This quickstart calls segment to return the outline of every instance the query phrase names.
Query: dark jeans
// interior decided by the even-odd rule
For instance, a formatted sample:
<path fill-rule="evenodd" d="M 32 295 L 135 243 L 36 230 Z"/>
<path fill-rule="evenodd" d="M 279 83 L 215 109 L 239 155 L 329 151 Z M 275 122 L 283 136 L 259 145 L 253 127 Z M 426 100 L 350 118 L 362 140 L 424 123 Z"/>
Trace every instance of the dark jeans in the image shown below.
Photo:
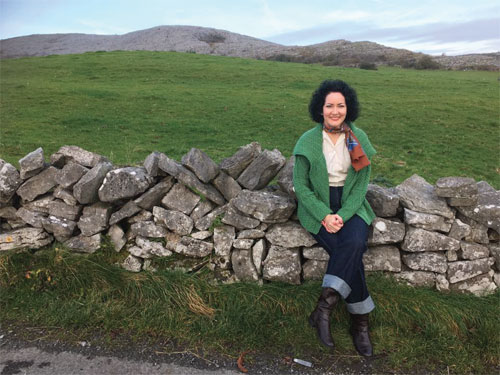
<path fill-rule="evenodd" d="M 355 314 L 362 314 L 370 312 L 375 307 L 367 289 L 362 258 L 367 249 L 368 226 L 363 219 L 355 214 L 352 218 L 345 222 L 341 230 L 336 233 L 328 233 L 324 227 L 322 226 L 318 234 L 312 234 L 317 242 L 327 251 L 330 256 L 326 273 L 323 279 L 323 287 L 329 287 L 337 290 L 344 299 L 347 304 L 348 311 Z M 342 187 L 330 187 L 330 207 L 335 214 L 341 207 Z"/>

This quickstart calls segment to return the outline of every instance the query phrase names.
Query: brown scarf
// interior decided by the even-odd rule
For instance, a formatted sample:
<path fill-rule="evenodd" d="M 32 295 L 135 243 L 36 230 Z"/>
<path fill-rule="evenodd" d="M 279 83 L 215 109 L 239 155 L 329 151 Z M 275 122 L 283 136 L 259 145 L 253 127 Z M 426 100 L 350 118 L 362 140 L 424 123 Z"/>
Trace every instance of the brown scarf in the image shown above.
<path fill-rule="evenodd" d="M 371 164 L 363 149 L 360 143 L 352 131 L 352 130 L 345 122 L 338 128 L 337 128 L 323 124 L 323 130 L 329 133 L 345 133 L 345 139 L 347 148 L 350 155 L 352 167 L 357 171 L 358 171 Z"/>

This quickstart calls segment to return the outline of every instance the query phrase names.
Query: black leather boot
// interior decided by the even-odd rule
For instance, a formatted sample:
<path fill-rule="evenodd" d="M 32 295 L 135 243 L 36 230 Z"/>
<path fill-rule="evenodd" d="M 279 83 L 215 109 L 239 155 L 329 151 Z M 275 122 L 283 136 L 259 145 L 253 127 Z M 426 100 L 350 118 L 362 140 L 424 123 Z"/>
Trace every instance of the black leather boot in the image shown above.
<path fill-rule="evenodd" d="M 330 316 L 333 309 L 340 299 L 338 292 L 331 288 L 323 288 L 315 310 L 309 315 L 309 323 L 312 327 L 316 328 L 318 337 L 321 343 L 326 346 L 332 348 L 335 346 L 332 337 L 330 327 Z"/>
<path fill-rule="evenodd" d="M 369 331 L 369 314 L 350 314 L 351 318 L 351 334 L 353 338 L 353 342 L 356 349 L 361 356 L 369 357 L 373 355 L 373 349 L 370 338 Z"/>

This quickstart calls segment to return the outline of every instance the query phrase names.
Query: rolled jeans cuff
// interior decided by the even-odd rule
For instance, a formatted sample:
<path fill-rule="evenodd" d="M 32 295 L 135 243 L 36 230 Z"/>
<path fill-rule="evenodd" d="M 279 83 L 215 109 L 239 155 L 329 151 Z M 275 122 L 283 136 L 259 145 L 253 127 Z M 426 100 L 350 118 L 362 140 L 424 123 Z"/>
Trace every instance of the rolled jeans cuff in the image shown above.
<path fill-rule="evenodd" d="M 372 311 L 375 307 L 375 305 L 370 295 L 369 297 L 364 300 L 359 302 L 353 303 L 347 303 L 347 310 L 352 314 L 366 314 Z"/>
<path fill-rule="evenodd" d="M 344 299 L 348 297 L 351 292 L 351 288 L 345 281 L 338 277 L 330 274 L 325 274 L 323 278 L 323 282 L 322 287 L 328 287 L 333 289 L 337 291 Z"/>

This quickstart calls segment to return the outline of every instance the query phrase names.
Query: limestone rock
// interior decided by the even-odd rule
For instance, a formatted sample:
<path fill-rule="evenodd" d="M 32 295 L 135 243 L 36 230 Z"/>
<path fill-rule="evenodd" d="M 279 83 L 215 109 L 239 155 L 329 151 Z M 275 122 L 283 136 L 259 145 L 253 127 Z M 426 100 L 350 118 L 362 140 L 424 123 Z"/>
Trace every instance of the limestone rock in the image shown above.
<path fill-rule="evenodd" d="M 182 236 L 190 234 L 193 228 L 194 223 L 192 219 L 188 216 L 180 212 L 172 210 L 167 210 L 158 206 L 153 207 L 153 212 L 154 218 L 156 223 L 166 226 L 170 230 Z"/>
<path fill-rule="evenodd" d="M 132 272 L 140 272 L 142 267 L 142 260 L 130 254 L 127 258 L 123 261 L 122 266 L 125 270 Z"/>
<path fill-rule="evenodd" d="M 281 170 L 278 175 L 278 185 L 280 186 L 281 190 L 288 194 L 288 195 L 294 199 L 296 199 L 295 191 L 293 184 L 293 172 L 295 160 L 295 156 L 292 155 L 287 161 L 284 166 Z"/>
<path fill-rule="evenodd" d="M 199 195 L 194 193 L 182 183 L 177 183 L 172 187 L 166 195 L 161 201 L 162 205 L 171 210 L 179 211 L 187 215 L 191 213 L 201 199 Z"/>
<path fill-rule="evenodd" d="M 435 252 L 425 252 L 423 253 L 419 253 L 403 254 L 402 257 L 403 263 L 413 270 L 430 271 L 443 274 L 447 272 L 447 260 L 445 255 L 441 253 Z"/>
<path fill-rule="evenodd" d="M 62 201 L 58 200 L 50 201 L 49 208 L 49 214 L 57 217 L 66 219 L 76 221 L 80 215 L 80 213 L 82 210 L 82 206 L 76 205 L 69 205 Z"/>
<path fill-rule="evenodd" d="M 302 269 L 300 259 L 300 254 L 298 249 L 292 249 L 275 246 L 271 246 L 268 254 L 264 262 L 263 269 L 263 278 L 267 280 L 276 281 L 298 285 L 300 284 L 300 278 Z"/>
<path fill-rule="evenodd" d="M 254 242 L 252 239 L 235 239 L 233 242 L 233 247 L 237 249 L 245 250 L 249 250 L 251 249 Z"/>
<path fill-rule="evenodd" d="M 175 252 L 177 245 L 181 240 L 181 236 L 175 233 L 167 231 L 167 232 L 164 237 L 166 241 L 165 248 L 173 252 Z"/>
<path fill-rule="evenodd" d="M 75 206 L 79 203 L 69 190 L 65 189 L 61 186 L 57 186 L 53 193 L 54 198 L 56 198 L 61 199 L 65 203 L 68 205 Z"/>
<path fill-rule="evenodd" d="M 206 215 L 197 220 L 196 219 L 195 225 L 196 229 L 201 230 L 206 230 L 210 228 L 215 223 L 217 219 L 224 215 L 227 208 L 227 206 L 226 205 L 217 208 L 212 211 Z"/>
<path fill-rule="evenodd" d="M 176 161 L 168 157 L 164 154 L 160 152 L 158 164 L 158 168 L 169 175 L 173 176 L 177 176 L 179 172 L 179 168 L 183 166 L 182 165 Z"/>
<path fill-rule="evenodd" d="M 496 269 L 499 271 L 500 271 L 500 244 L 493 244 L 493 243 L 488 246 L 489 248 L 489 250 L 492 256 L 495 260 Z"/>
<path fill-rule="evenodd" d="M 132 224 L 140 222 L 151 221 L 153 220 L 153 215 L 150 211 L 144 210 L 143 210 L 139 212 L 139 213 L 132 217 L 127 220 L 128 225 L 129 224 Z"/>
<path fill-rule="evenodd" d="M 214 242 L 215 254 L 219 256 L 228 256 L 231 250 L 232 245 L 235 238 L 235 228 L 231 226 L 225 225 L 214 228 Z"/>
<path fill-rule="evenodd" d="M 71 162 L 68 163 L 60 170 L 55 179 L 58 184 L 64 188 L 67 188 L 71 187 L 79 181 L 89 170 L 89 169 L 77 163 Z"/>
<path fill-rule="evenodd" d="M 208 255 L 212 252 L 213 248 L 213 244 L 209 242 L 197 240 L 191 237 L 183 236 L 179 242 L 176 247 L 175 252 L 191 257 L 195 257 L 199 258 L 204 257 Z"/>
<path fill-rule="evenodd" d="M 463 241 L 460 243 L 461 247 L 458 253 L 460 259 L 473 260 L 478 259 L 485 258 L 489 257 L 489 251 L 488 247 L 479 244 L 468 242 Z"/>
<path fill-rule="evenodd" d="M 114 202 L 119 200 L 132 198 L 146 191 L 152 183 L 153 181 L 152 177 L 148 175 L 144 167 L 126 167 L 113 170 L 107 173 L 105 178 L 101 186 L 98 191 L 99 199 L 104 202 Z"/>
<path fill-rule="evenodd" d="M 231 257 L 231 263 L 236 276 L 240 281 L 257 281 L 259 278 L 259 276 L 252 260 L 251 251 L 249 250 L 233 250 Z"/>
<path fill-rule="evenodd" d="M 151 177 L 155 177 L 157 176 L 159 171 L 159 166 L 158 168 L 160 157 L 160 153 L 155 151 L 148 155 L 145 160 L 143 165 L 147 172 Z"/>
<path fill-rule="evenodd" d="M 461 240 L 465 237 L 470 235 L 471 233 L 471 227 L 467 224 L 463 223 L 460 219 L 455 219 L 450 229 L 448 236 L 457 240 Z"/>
<path fill-rule="evenodd" d="M 108 237 L 109 236 L 112 243 L 116 252 L 120 252 L 121 250 L 125 245 L 127 241 L 126 242 L 125 234 L 123 230 L 120 226 L 115 224 L 116 225 L 111 225 L 107 233 Z"/>
<path fill-rule="evenodd" d="M 40 147 L 34 151 L 33 151 L 25 156 L 19 160 L 20 170 L 20 176 L 22 180 L 30 178 L 34 176 L 43 170 L 45 165 L 43 149 Z"/>
<path fill-rule="evenodd" d="M 149 256 L 148 257 L 154 256 L 163 257 L 167 257 L 173 254 L 171 251 L 165 248 L 161 242 L 153 241 L 143 237 L 138 236 L 135 240 L 136 244 L 141 248 L 146 251 Z"/>
<path fill-rule="evenodd" d="M 35 176 L 25 181 L 17 190 L 17 194 L 25 201 L 32 201 L 37 197 L 50 191 L 57 184 L 55 180 L 58 171 L 55 167 L 50 166 Z"/>
<path fill-rule="evenodd" d="M 439 215 L 418 212 L 405 208 L 404 211 L 404 219 L 405 223 L 413 226 L 414 227 L 420 228 L 432 231 L 437 231 L 447 233 L 450 231 L 452 224 L 451 220 Z"/>
<path fill-rule="evenodd" d="M 140 207 L 147 210 L 152 210 L 153 206 L 158 206 L 162 200 L 172 187 L 174 183 L 174 178 L 171 176 L 167 176 L 157 184 L 152 187 L 143 194 L 137 198 L 133 201 Z"/>
<path fill-rule="evenodd" d="M 204 152 L 196 148 L 192 148 L 186 155 L 184 155 L 181 161 L 183 165 L 195 173 L 196 175 L 202 182 L 207 183 L 215 178 L 219 172 L 219 166 Z"/>
<path fill-rule="evenodd" d="M 392 217 L 396 216 L 399 205 L 399 196 L 388 189 L 374 184 L 369 184 L 367 191 L 366 198 L 375 213 L 377 217 Z"/>
<path fill-rule="evenodd" d="M 15 220 L 19 217 L 20 218 L 26 223 L 33 227 L 40 228 L 44 227 L 42 226 L 44 218 L 46 218 L 46 214 L 34 211 L 27 210 L 26 208 L 22 207 L 17 210 L 16 215 L 17 217 L 12 218 L 12 217 L 8 218 L 11 220 Z M 13 207 L 11 208 L 15 211 Z"/>
<path fill-rule="evenodd" d="M 22 182 L 19 173 L 16 168 L 12 165 L 3 161 L 1 158 L 0 160 L 3 163 L 0 168 L 0 203 L 5 203 L 9 202 Z"/>
<path fill-rule="evenodd" d="M 439 274 L 437 275 L 436 276 L 436 289 L 441 292 L 450 290 L 450 286 L 449 282 L 444 275 Z"/>
<path fill-rule="evenodd" d="M 326 272 L 328 264 L 328 262 L 319 260 L 309 259 L 304 263 L 302 267 L 303 279 L 306 280 L 322 280 L 322 279 Z"/>
<path fill-rule="evenodd" d="M 440 215 L 450 219 L 454 219 L 454 213 L 448 206 L 445 199 L 437 196 L 432 185 L 428 183 L 421 177 L 417 175 L 413 175 L 402 183 L 396 187 L 396 191 L 400 198 L 401 204 L 405 207 L 418 212 Z"/>
<path fill-rule="evenodd" d="M 263 230 L 253 229 L 249 229 L 239 232 L 237 238 L 240 239 L 259 239 L 264 237 L 265 236 L 265 232 Z"/>
<path fill-rule="evenodd" d="M 284 222 L 288 220 L 296 208 L 295 201 L 290 197 L 277 194 L 265 191 L 258 191 L 242 190 L 237 197 L 232 200 L 231 203 L 237 210 L 246 215 L 267 223 L 273 223 Z"/>
<path fill-rule="evenodd" d="M 224 172 L 221 171 L 218 175 L 213 181 L 214 186 L 219 190 L 227 201 L 229 201 L 235 197 L 240 193 L 242 189 L 240 185 L 230 176 Z"/>
<path fill-rule="evenodd" d="M 253 143 L 240 147 L 238 151 L 232 156 L 223 160 L 220 164 L 220 169 L 232 177 L 232 178 L 237 179 L 239 176 L 247 167 L 261 152 L 261 147 L 259 143 L 253 141 Z"/>
<path fill-rule="evenodd" d="M 475 180 L 471 178 L 461 177 L 444 177 L 437 180 L 435 190 L 436 195 L 440 197 L 453 198 L 472 198 L 477 197 L 478 189 Z"/>
<path fill-rule="evenodd" d="M 167 234 L 167 230 L 163 227 L 159 225 L 157 225 L 152 221 L 141 221 L 135 223 L 131 225 L 130 229 L 132 237 L 140 236 L 150 238 L 163 238 Z"/>
<path fill-rule="evenodd" d="M 177 167 L 177 173 L 175 176 L 179 181 L 204 197 L 210 200 L 216 204 L 220 206 L 225 205 L 225 200 L 221 193 L 212 185 L 203 183 L 196 177 L 194 173 L 182 166 Z"/>
<path fill-rule="evenodd" d="M 319 246 L 314 246 L 316 247 L 305 248 L 304 247 L 302 251 L 304 259 L 311 259 L 324 261 L 328 261 L 330 257 L 326 250 L 323 247 Z"/>
<path fill-rule="evenodd" d="M 103 156 L 87 151 L 77 146 L 62 146 L 56 153 L 64 156 L 66 162 L 73 161 L 83 166 L 88 167 L 95 167 L 98 163 L 102 162 L 107 161 Z"/>
<path fill-rule="evenodd" d="M 497 288 L 497 286 L 488 273 L 485 273 L 469 279 L 449 285 L 451 290 L 465 292 L 469 292 L 477 296 L 484 296 L 493 293 Z"/>
<path fill-rule="evenodd" d="M 73 187 L 73 194 L 80 204 L 88 204 L 93 203 L 98 201 L 98 191 L 106 175 L 112 168 L 112 164 L 108 162 L 101 162 L 96 165 L 85 174 Z"/>
<path fill-rule="evenodd" d="M 365 267 L 365 271 L 379 271 L 400 272 L 402 267 L 401 262 L 400 252 L 398 248 L 394 246 L 377 246 L 373 247 L 369 247 L 365 254 L 363 256 L 363 260 Z"/>
<path fill-rule="evenodd" d="M 44 219 L 42 223 L 44 229 L 48 232 L 53 234 L 57 241 L 63 242 L 69 239 L 72 235 L 76 226 L 76 222 L 74 221 L 63 218 L 61 218 L 51 215 Z"/>
<path fill-rule="evenodd" d="M 256 269 L 259 276 L 262 275 L 262 270 L 263 262 L 267 256 L 267 252 L 266 243 L 264 239 L 260 239 L 253 245 L 252 250 L 252 258 L 255 268 Z"/>
<path fill-rule="evenodd" d="M 461 281 L 469 279 L 481 274 L 489 272 L 490 268 L 488 258 L 479 259 L 470 261 L 462 261 L 452 262 L 448 263 L 448 269 L 447 273 L 448 279 L 452 284 Z"/>
<path fill-rule="evenodd" d="M 152 258 L 151 249 L 152 248 L 144 248 L 137 246 L 129 246 L 127 249 L 128 252 L 135 257 L 144 259 L 148 259 Z"/>
<path fill-rule="evenodd" d="M 111 213 L 111 206 L 108 204 L 99 202 L 90 206 L 86 206 L 83 210 L 83 214 L 77 224 L 83 236 L 89 237 L 98 233 L 106 229 L 108 225 L 108 221 Z"/>
<path fill-rule="evenodd" d="M 0 208 L 0 217 L 1 219 L 10 220 L 14 220 L 18 218 L 20 216 L 16 213 L 19 211 L 15 208 L 11 206 L 6 207 Z"/>
<path fill-rule="evenodd" d="M 405 281 L 409 284 L 414 286 L 418 286 L 433 287 L 435 284 L 436 274 L 432 272 L 420 271 L 402 271 L 402 272 L 394 274 L 395 278 L 400 280 Z"/>
<path fill-rule="evenodd" d="M 193 232 L 190 234 L 192 238 L 194 238 L 198 240 L 205 240 L 211 237 L 212 237 L 212 232 L 207 230 L 205 231 L 201 231 Z"/>
<path fill-rule="evenodd" d="M 50 194 L 43 196 L 33 201 L 29 202 L 23 204 L 23 207 L 30 211 L 38 212 L 43 213 L 48 215 L 49 213 L 49 209 L 51 202 L 55 199 L 53 198 L 55 197 Z"/>
<path fill-rule="evenodd" d="M 252 229 L 256 227 L 260 224 L 260 221 L 254 218 L 249 217 L 243 214 L 238 210 L 234 206 L 232 203 L 229 203 L 222 219 L 222 223 L 233 226 L 240 230 L 247 229 Z"/>
<path fill-rule="evenodd" d="M 375 218 L 372 223 L 371 229 L 369 233 L 368 240 L 368 245 L 377 245 L 398 243 L 404 240 L 405 234 L 405 225 L 399 222 L 385 219 L 381 218 Z"/>
<path fill-rule="evenodd" d="M 72 238 L 63 243 L 64 245 L 71 250 L 77 252 L 89 253 L 93 253 L 99 249 L 101 245 L 101 236 L 98 232 L 97 234 L 90 236 L 86 236 L 80 235 Z"/>
<path fill-rule="evenodd" d="M 460 242 L 452 238 L 439 233 L 427 231 L 423 229 L 417 228 L 409 227 L 407 231 L 403 242 L 401 246 L 401 249 L 411 252 L 436 251 L 443 250 L 458 250 L 460 247 Z"/>
<path fill-rule="evenodd" d="M 17 229 L 5 232 L 0 234 L 0 251 L 28 248 L 31 249 L 37 249 L 47 245 L 53 241 L 53 237 L 46 232 L 41 228 L 35 228 L 27 227 L 25 228 Z"/>
<path fill-rule="evenodd" d="M 315 239 L 303 228 L 300 224 L 292 222 L 288 222 L 283 224 L 276 224 L 271 227 L 266 234 L 266 238 L 271 244 L 282 247 L 289 248 L 294 248 L 303 246 L 306 247 L 310 247 L 316 243 Z"/>
<path fill-rule="evenodd" d="M 210 212 L 215 208 L 215 205 L 211 202 L 207 200 L 203 201 L 199 200 L 201 201 L 199 202 L 191 213 L 190 217 L 192 218 L 195 223 Z"/>
<path fill-rule="evenodd" d="M 470 242 L 475 242 L 488 245 L 489 241 L 488 232 L 488 227 L 459 213 L 457 215 L 461 221 L 465 223 L 470 226 L 470 233 L 464 237 L 464 240 Z"/>
<path fill-rule="evenodd" d="M 477 205 L 465 207 L 457 207 L 458 211 L 463 215 L 472 219 L 500 233 L 500 192 L 495 190 L 485 182 L 481 181 L 481 189 L 478 182 L 478 200 Z"/>
<path fill-rule="evenodd" d="M 265 150 L 258 155 L 239 177 L 237 181 L 238 183 L 247 189 L 252 190 L 256 190 L 264 188 L 277 174 L 284 165 L 286 160 L 279 150 L 275 149 L 273 151 Z"/>
<path fill-rule="evenodd" d="M 109 225 L 113 225 L 117 223 L 126 218 L 128 218 L 136 214 L 141 211 L 141 208 L 133 201 L 128 201 L 126 204 L 117 211 L 112 214 L 109 220 Z"/>
<path fill-rule="evenodd" d="M 447 258 L 448 262 L 453 262 L 458 260 L 458 251 L 454 250 L 449 250 L 445 252 L 445 254 Z"/>

